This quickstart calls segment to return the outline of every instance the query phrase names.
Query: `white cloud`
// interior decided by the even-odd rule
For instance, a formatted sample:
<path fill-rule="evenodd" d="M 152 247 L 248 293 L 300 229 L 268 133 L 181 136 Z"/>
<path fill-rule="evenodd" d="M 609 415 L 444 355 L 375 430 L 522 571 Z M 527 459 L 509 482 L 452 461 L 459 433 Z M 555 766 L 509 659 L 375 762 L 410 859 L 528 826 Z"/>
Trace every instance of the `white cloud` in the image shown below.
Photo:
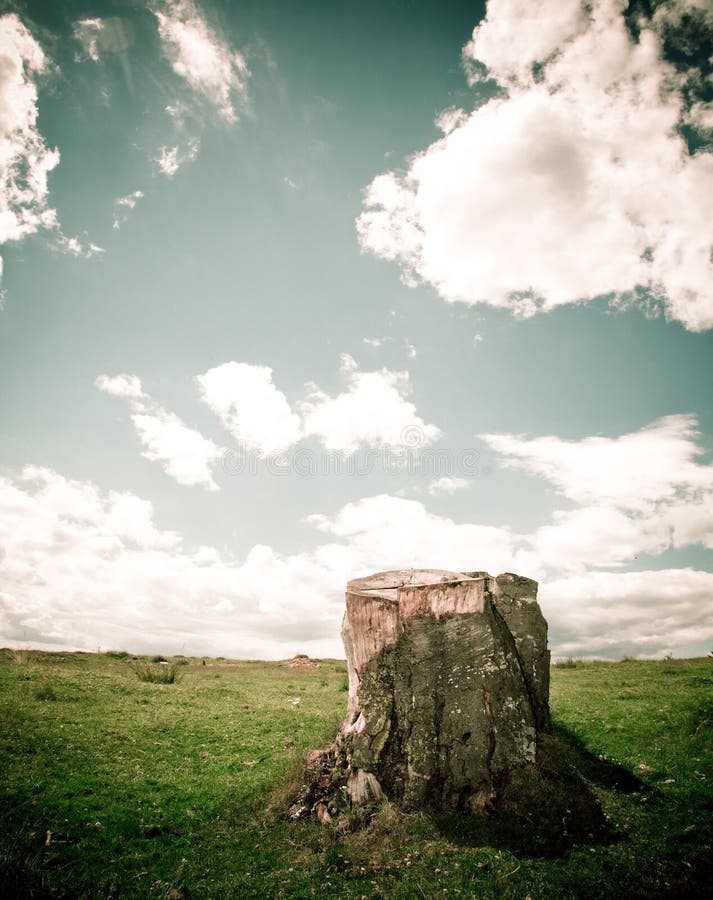
<path fill-rule="evenodd" d="M 59 164 L 60 156 L 57 149 L 48 149 L 37 127 L 37 89 L 35 81 L 47 68 L 44 52 L 15 13 L 0 17 L 0 244 L 21 239 L 42 229 L 54 229 L 57 225 L 56 211 L 48 205 L 48 173 Z"/>
<path fill-rule="evenodd" d="M 223 119 L 233 123 L 237 118 L 232 99 L 234 95 L 241 98 L 245 97 L 248 72 L 247 64 L 242 54 L 231 49 L 227 42 L 212 30 L 191 0 L 163 0 L 155 11 L 164 52 L 171 63 L 174 71 L 185 80 L 191 89 L 201 94 L 217 108 Z"/>
<path fill-rule="evenodd" d="M 118 197 L 115 201 L 115 205 L 116 209 L 113 218 L 113 228 L 118 230 L 126 220 L 127 216 L 127 210 L 133 210 L 140 199 L 144 197 L 144 192 L 138 189 L 126 195 Z"/>
<path fill-rule="evenodd" d="M 188 162 L 194 161 L 198 155 L 200 147 L 200 142 L 198 138 L 191 138 L 188 142 L 185 147 L 177 146 L 169 147 L 165 146 L 161 147 L 158 155 L 154 160 L 160 172 L 170 178 L 174 176 L 182 165 Z"/>
<path fill-rule="evenodd" d="M 99 46 L 100 36 L 104 28 L 104 21 L 100 18 L 87 18 L 76 22 L 73 28 L 73 32 L 76 40 L 81 44 L 85 53 L 92 61 L 96 62 L 100 59 Z"/>
<path fill-rule="evenodd" d="M 362 248 L 402 264 L 406 283 L 429 282 L 447 301 L 484 302 L 524 315 L 612 293 L 620 305 L 631 302 L 637 286 L 647 287 L 668 314 L 693 331 L 713 327 L 712 252 L 713 234 L 708 198 L 713 192 L 713 154 L 701 151 L 691 156 L 675 127 L 684 114 L 679 75 L 662 57 L 660 39 L 654 29 L 643 27 L 637 44 L 628 35 L 618 0 L 594 0 L 589 14 L 579 0 L 490 0 L 487 18 L 478 26 L 464 52 L 474 83 L 486 72 L 507 91 L 468 114 L 448 113 L 443 124 L 446 135 L 413 159 L 405 175 L 392 172 L 376 177 L 365 194 L 365 208 L 357 223 Z"/>
<path fill-rule="evenodd" d="M 305 435 L 316 435 L 327 449 L 354 453 L 362 442 L 372 446 L 387 446 L 403 448 L 424 446 L 436 440 L 441 433 L 437 426 L 427 423 L 417 414 L 415 405 L 406 399 L 410 386 L 409 372 L 394 372 L 387 369 L 371 372 L 361 372 L 351 357 L 345 354 L 342 358 L 342 372 L 348 382 L 347 390 L 333 398 L 315 386 L 311 396 L 300 405 Z"/>
<path fill-rule="evenodd" d="M 643 510 L 653 503 L 675 500 L 683 492 L 692 495 L 701 490 L 713 490 L 713 467 L 697 462 L 703 452 L 696 442 L 698 435 L 696 419 L 689 415 L 674 415 L 665 417 L 638 431 L 615 438 L 587 437 L 578 441 L 567 441 L 555 436 L 532 437 L 504 434 L 479 436 L 504 457 L 506 465 L 528 471 L 546 478 L 566 497 L 580 504 L 610 504 L 629 510 Z"/>
<path fill-rule="evenodd" d="M 131 407 L 131 420 L 143 447 L 142 456 L 151 461 L 159 462 L 166 473 L 180 484 L 186 486 L 200 486 L 212 491 L 218 491 L 218 486 L 212 477 L 212 471 L 219 463 L 225 451 L 198 431 L 189 427 L 175 414 L 165 410 L 143 391 L 140 379 L 133 375 L 120 375 L 114 376 L 100 375 L 94 383 L 103 392 L 128 399 Z"/>
<path fill-rule="evenodd" d="M 122 374 L 114 376 L 101 375 L 96 378 L 95 384 L 100 390 L 110 395 L 128 398 L 133 398 L 138 400 L 147 397 L 143 391 L 140 379 L 136 375 Z"/>
<path fill-rule="evenodd" d="M 131 494 L 99 491 L 94 485 L 70 480 L 50 470 L 27 468 L 16 482 L 0 477 L 0 631 L 3 643 L 90 649 L 122 647 L 141 652 L 208 653 L 253 658 L 287 657 L 302 651 L 324 656 L 340 654 L 339 623 L 343 609 L 344 556 L 326 546 L 313 555 L 282 556 L 266 546 L 256 545 L 242 561 L 210 547 L 186 548 L 177 534 L 156 528 L 151 504 Z"/>
<path fill-rule="evenodd" d="M 180 484 L 187 486 L 201 486 L 214 491 L 219 489 L 212 476 L 211 470 L 223 456 L 224 450 L 195 430 L 187 426 L 176 415 L 158 407 L 151 412 L 133 413 L 131 418 L 144 449 L 142 454 L 146 459 L 159 462 L 163 467 L 165 472 Z"/>
<path fill-rule="evenodd" d="M 429 513 L 422 503 L 386 495 L 368 497 L 346 505 L 332 515 L 311 515 L 308 520 L 328 539 L 309 552 L 285 557 L 269 546 L 255 545 L 241 561 L 211 546 L 185 547 L 179 535 L 155 526 L 151 504 L 132 494 L 100 491 L 90 483 L 73 481 L 47 469 L 28 467 L 19 479 L 0 478 L 0 629 L 3 643 L 94 649 L 98 644 L 145 652 L 211 653 L 242 657 L 284 658 L 298 651 L 322 655 L 342 655 L 338 634 L 346 580 L 368 572 L 407 566 L 440 567 L 464 570 L 514 571 L 541 578 L 533 557 L 522 551 L 528 539 L 505 528 L 463 523 Z M 678 653 L 713 637 L 713 574 L 688 568 L 615 574 L 597 571 L 542 580 L 539 595 L 548 621 L 554 655 L 622 656 Z"/>
<path fill-rule="evenodd" d="M 466 114 L 463 110 L 456 108 L 448 108 L 440 113 L 435 122 L 436 126 L 445 134 L 448 134 L 464 123 L 465 119 L 467 118 Z"/>
<path fill-rule="evenodd" d="M 58 250 L 79 258 L 89 259 L 105 252 L 103 248 L 88 240 L 83 241 L 77 236 L 69 238 L 60 232 L 54 243 L 54 247 Z"/>
<path fill-rule="evenodd" d="M 375 337 L 371 338 L 367 337 L 364 337 L 362 342 L 373 349 L 380 349 L 387 343 L 391 342 L 392 338 L 388 337 Z"/>
<path fill-rule="evenodd" d="M 613 566 L 630 562 L 640 554 L 658 555 L 670 547 L 678 548 L 696 543 L 713 548 L 713 466 L 700 462 L 704 452 L 698 444 L 697 423 L 691 415 L 667 416 L 638 431 L 615 438 L 591 437 L 571 442 L 552 436 L 482 435 L 482 439 L 504 457 L 504 464 L 546 478 L 560 494 L 576 504 L 574 509 L 554 511 L 552 522 L 537 529 L 530 539 L 532 550 L 541 565 L 552 571 L 582 570 L 587 566 Z"/>
<path fill-rule="evenodd" d="M 428 493 L 434 496 L 441 495 L 452 495 L 458 491 L 469 488 L 471 484 L 470 480 L 465 478 L 454 476 L 443 476 L 431 481 L 428 486 Z"/>
<path fill-rule="evenodd" d="M 272 380 L 272 369 L 266 366 L 253 365 L 231 361 L 211 369 L 197 378 L 204 402 L 213 410 L 233 437 L 248 449 L 266 455 L 274 454 L 286 449 L 299 440 L 302 434 L 299 418 L 292 410 L 284 394 L 275 387 Z"/>
<path fill-rule="evenodd" d="M 430 514 L 422 502 L 382 494 L 347 504 L 332 518 L 319 514 L 310 515 L 307 520 L 324 533 L 346 540 L 352 555 L 354 567 L 364 571 L 377 571 L 411 566 L 445 568 L 460 570 L 518 571 L 528 575 L 518 565 L 517 545 L 519 541 L 507 528 L 456 523 L 449 518 Z"/>
<path fill-rule="evenodd" d="M 692 13 L 698 13 L 708 24 L 713 24 L 713 7 L 708 0 L 665 0 L 654 10 L 653 23 L 657 28 L 666 25 L 679 25 L 683 17 Z"/>
<path fill-rule="evenodd" d="M 483 342 L 484 338 L 481 334 L 477 333 L 473 336 L 473 346 L 476 347 L 481 343 Z"/>
<path fill-rule="evenodd" d="M 170 148 L 162 147 L 159 156 L 156 160 L 161 172 L 171 178 L 178 171 L 179 165 L 177 159 L 178 151 L 178 147 Z"/>
<path fill-rule="evenodd" d="M 363 373 L 353 358 L 346 353 L 342 356 L 341 371 L 348 383 L 347 390 L 333 398 L 312 384 L 311 393 L 293 411 L 285 396 L 273 383 L 272 368 L 232 361 L 213 368 L 197 378 L 205 403 L 218 415 L 226 429 L 249 450 L 268 455 L 286 450 L 305 437 L 315 436 L 330 450 L 354 453 L 360 445 L 417 448 L 438 439 L 440 430 L 417 415 L 415 406 L 405 396 L 410 390 L 409 373 L 384 370 Z"/>
<path fill-rule="evenodd" d="M 121 53 L 129 48 L 134 42 L 133 28 L 129 20 L 119 17 L 97 18 L 80 19 L 73 25 L 73 33 L 75 38 L 81 45 L 86 57 L 95 62 L 99 62 L 102 56 L 109 54 Z"/>
<path fill-rule="evenodd" d="M 540 601 L 554 638 L 557 655 L 619 657 L 626 655 L 645 657 L 660 656 L 679 651 L 686 646 L 713 640 L 713 573 L 684 568 L 624 573 L 593 572 L 545 583 L 540 589 Z"/>

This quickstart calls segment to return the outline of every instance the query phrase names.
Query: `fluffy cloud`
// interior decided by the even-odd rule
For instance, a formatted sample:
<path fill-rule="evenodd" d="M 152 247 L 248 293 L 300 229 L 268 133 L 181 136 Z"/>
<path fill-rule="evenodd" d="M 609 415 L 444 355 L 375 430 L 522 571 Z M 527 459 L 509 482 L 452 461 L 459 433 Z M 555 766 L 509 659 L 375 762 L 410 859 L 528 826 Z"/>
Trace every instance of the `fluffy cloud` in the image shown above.
<path fill-rule="evenodd" d="M 332 398 L 315 386 L 311 396 L 301 404 L 304 433 L 317 436 L 327 449 L 354 453 L 362 442 L 374 446 L 385 445 L 400 448 L 419 447 L 431 443 L 439 437 L 441 432 L 437 426 L 425 422 L 416 412 L 416 407 L 405 398 L 410 389 L 409 372 L 393 372 L 387 369 L 371 372 L 361 372 L 352 358 L 345 354 L 342 359 L 342 371 L 348 382 L 347 390 Z"/>
<path fill-rule="evenodd" d="M 578 0 L 490 0 L 487 17 L 475 30 L 463 53 L 474 85 L 486 77 L 498 81 L 501 93 L 469 114 L 452 110 L 440 120 L 445 136 L 414 158 L 405 174 L 390 172 L 375 178 L 365 194 L 365 209 L 356 224 L 363 249 L 401 263 L 407 282 L 428 281 L 447 301 L 484 302 L 524 315 L 609 294 L 620 304 L 632 302 L 641 287 L 671 316 L 693 331 L 713 327 L 713 298 L 711 291 L 713 233 L 707 199 L 713 192 L 713 154 L 701 150 L 692 156 L 675 127 L 690 111 L 684 108 L 682 75 L 663 59 L 657 27 L 641 27 L 638 43 L 629 36 L 618 0 L 596 0 L 587 6 Z"/>
<path fill-rule="evenodd" d="M 103 249 L 86 238 L 68 237 L 61 232 L 56 211 L 48 202 L 48 175 L 60 162 L 59 150 L 48 148 L 37 127 L 38 105 L 37 79 L 47 70 L 48 64 L 43 50 L 16 14 L 0 16 L 0 245 L 10 241 L 17 241 L 43 230 L 53 231 L 52 249 L 85 259 L 103 253 Z M 2 272 L 2 262 L 0 258 L 0 276 Z"/>
<path fill-rule="evenodd" d="M 0 244 L 21 239 L 42 229 L 53 228 L 57 225 L 56 211 L 48 205 L 48 174 L 59 162 L 60 156 L 57 150 L 48 148 L 37 128 L 37 91 L 35 80 L 46 70 L 46 60 L 42 49 L 16 14 L 0 16 Z"/>
<path fill-rule="evenodd" d="M 168 178 L 172 178 L 185 163 L 194 161 L 198 155 L 200 147 L 200 143 L 199 139 L 194 137 L 188 140 L 187 144 L 183 146 L 178 145 L 171 147 L 164 146 L 160 148 L 158 155 L 154 160 L 160 172 Z"/>
<path fill-rule="evenodd" d="M 128 398 L 140 399 L 146 397 L 143 391 L 140 379 L 136 375 L 120 374 L 115 376 L 99 375 L 95 382 L 96 386 L 102 391 L 110 395 Z"/>
<path fill-rule="evenodd" d="M 128 399 L 131 407 L 131 419 L 143 447 L 142 456 L 151 461 L 158 462 L 167 474 L 183 486 L 200 486 L 212 491 L 218 491 L 218 486 L 212 477 L 212 471 L 222 458 L 225 451 L 198 431 L 189 427 L 177 416 L 158 405 L 143 390 L 138 376 L 124 374 L 115 376 L 100 375 L 94 384 L 103 392 Z"/>
<path fill-rule="evenodd" d="M 445 476 L 432 480 L 428 486 L 428 493 L 434 496 L 441 495 L 450 495 L 456 493 L 457 491 L 467 489 L 471 483 L 469 479 L 458 477 Z"/>
<path fill-rule="evenodd" d="M 315 513 L 306 520 L 322 532 L 347 541 L 355 568 L 365 571 L 374 571 L 411 566 L 445 568 L 460 570 L 487 569 L 494 572 L 515 571 L 528 574 L 522 567 L 518 546 L 522 541 L 508 529 L 467 523 L 456 523 L 450 519 L 430 513 L 421 502 L 382 494 L 347 504 L 332 518 Z"/>
<path fill-rule="evenodd" d="M 529 438 L 525 436 L 488 434 L 479 436 L 505 458 L 505 465 L 542 476 L 555 486 L 561 494 L 579 504 L 603 503 L 633 510 L 641 510 L 653 503 L 674 500 L 683 491 L 690 495 L 700 490 L 713 490 L 713 468 L 698 461 L 703 452 L 696 442 L 698 435 L 696 419 L 689 415 L 672 415 L 661 419 L 636 432 L 614 438 L 588 437 L 578 441 L 567 441 L 555 436 Z"/>
<path fill-rule="evenodd" d="M 599 656 L 616 658 L 626 654 L 636 657 L 664 656 L 686 646 L 713 640 L 713 573 L 684 568 L 624 573 L 592 572 L 546 583 L 541 587 L 540 598 L 544 612 L 550 623 L 550 636 L 558 656 Z"/>
<path fill-rule="evenodd" d="M 0 634 L 4 643 L 54 647 L 125 647 L 133 651 L 205 653 L 264 658 L 287 657 L 299 651 L 322 655 L 342 655 L 338 632 L 345 581 L 366 572 L 412 565 L 519 572 L 541 578 L 541 573 L 527 561 L 527 537 L 502 528 L 463 523 L 430 513 L 421 502 L 384 495 L 362 498 L 331 515 L 315 514 L 308 519 L 327 539 L 308 553 L 285 556 L 265 545 L 255 545 L 242 560 L 208 546 L 186 548 L 178 534 L 155 527 L 151 504 L 132 494 L 100 491 L 90 483 L 73 481 L 47 469 L 27 467 L 18 479 L 0 478 Z M 660 655 L 683 650 L 713 637 L 713 574 L 689 569 L 617 573 L 595 571 L 543 580 L 540 594 L 555 655 Z"/>
<path fill-rule="evenodd" d="M 54 647 L 122 647 L 145 652 L 219 653 L 232 656 L 274 658 L 302 651 L 323 655 L 339 653 L 338 625 L 342 610 L 344 574 L 343 556 L 326 548 L 313 555 L 280 556 L 267 546 L 256 545 L 242 561 L 223 555 L 213 547 L 185 548 L 177 534 L 160 530 L 153 524 L 151 504 L 131 494 L 103 493 L 91 484 L 73 481 L 47 469 L 27 468 L 16 482 L 0 477 L 0 633 L 4 642 Z"/>
<path fill-rule="evenodd" d="M 713 466 L 700 462 L 703 452 L 698 443 L 697 423 L 691 415 L 667 416 L 634 433 L 614 438 L 592 437 L 570 442 L 554 436 L 532 438 L 520 435 L 481 435 L 484 441 L 503 456 L 504 466 L 521 469 L 547 479 L 562 496 L 576 504 L 574 509 L 554 511 L 552 523 L 537 529 L 531 538 L 532 550 L 541 565 L 552 571 L 584 568 L 588 565 L 605 566 L 630 562 L 642 553 L 656 555 L 669 548 L 696 544 L 713 548 Z"/>
<path fill-rule="evenodd" d="M 432 442 L 440 436 L 440 430 L 417 415 L 415 405 L 406 399 L 410 384 L 408 372 L 393 372 L 387 369 L 362 373 L 351 356 L 343 355 L 341 371 L 348 383 L 346 391 L 332 397 L 313 384 L 309 396 L 293 410 L 284 394 L 273 384 L 272 368 L 232 361 L 213 368 L 197 378 L 205 403 L 218 415 L 226 429 L 247 449 L 265 455 L 272 455 L 288 449 L 306 436 L 316 436 L 327 449 L 352 454 L 363 444 L 376 447 L 417 448 Z"/>
<path fill-rule="evenodd" d="M 299 440 L 302 434 L 299 417 L 293 412 L 284 394 L 275 387 L 272 380 L 272 368 L 231 361 L 211 369 L 197 378 L 204 402 L 216 413 L 227 430 L 248 449 L 266 455 L 274 454 L 286 449 Z"/>
<path fill-rule="evenodd" d="M 137 412 L 132 414 L 131 419 L 144 449 L 142 454 L 146 459 L 160 463 L 166 473 L 180 484 L 187 486 L 201 486 L 211 491 L 219 490 L 210 471 L 217 465 L 224 454 L 224 450 L 192 428 L 186 426 L 178 416 L 159 407 L 155 407 L 151 412 Z"/>
<path fill-rule="evenodd" d="M 155 13 L 164 52 L 171 63 L 174 71 L 185 80 L 191 89 L 202 95 L 217 108 L 222 118 L 233 123 L 237 118 L 231 96 L 245 97 L 248 70 L 244 57 L 235 51 L 211 29 L 191 0 L 165 0 L 157 6 Z"/>

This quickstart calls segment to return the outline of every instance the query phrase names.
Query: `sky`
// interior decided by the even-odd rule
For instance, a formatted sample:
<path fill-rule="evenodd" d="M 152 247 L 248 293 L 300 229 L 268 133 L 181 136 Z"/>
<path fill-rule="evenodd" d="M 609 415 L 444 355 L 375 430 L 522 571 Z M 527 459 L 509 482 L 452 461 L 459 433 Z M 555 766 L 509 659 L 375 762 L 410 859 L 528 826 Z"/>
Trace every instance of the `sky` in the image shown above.
<path fill-rule="evenodd" d="M 405 566 L 516 573 L 536 579 L 554 657 L 609 658 L 705 655 L 713 646 L 713 9 L 712 0 L 492 0 L 479 2 L 230 0 L 20 0 L 0 4 L 0 645 L 260 658 L 344 655 L 339 634 L 347 579 Z"/>

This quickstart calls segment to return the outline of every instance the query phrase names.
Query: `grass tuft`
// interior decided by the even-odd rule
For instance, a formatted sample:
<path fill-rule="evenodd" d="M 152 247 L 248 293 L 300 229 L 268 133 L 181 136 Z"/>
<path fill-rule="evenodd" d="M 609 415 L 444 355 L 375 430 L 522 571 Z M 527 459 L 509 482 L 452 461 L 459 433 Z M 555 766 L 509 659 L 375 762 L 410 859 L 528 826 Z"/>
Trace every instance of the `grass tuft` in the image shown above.
<path fill-rule="evenodd" d="M 176 663 L 168 665 L 156 664 L 138 661 L 133 664 L 133 668 L 140 681 L 161 684 L 174 684 L 178 682 L 177 666 Z"/>

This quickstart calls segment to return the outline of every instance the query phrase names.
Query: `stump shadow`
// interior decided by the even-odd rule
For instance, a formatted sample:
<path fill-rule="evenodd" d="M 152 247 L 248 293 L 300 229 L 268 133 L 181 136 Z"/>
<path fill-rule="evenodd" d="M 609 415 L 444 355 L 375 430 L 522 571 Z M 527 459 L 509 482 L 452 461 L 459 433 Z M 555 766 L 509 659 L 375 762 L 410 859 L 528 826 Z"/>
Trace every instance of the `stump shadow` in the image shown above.
<path fill-rule="evenodd" d="M 435 825 L 444 837 L 456 843 L 472 846 L 491 846 L 510 850 L 521 855 L 543 858 L 564 856 L 576 845 L 603 845 L 615 843 L 625 837 L 625 833 L 614 828 L 605 816 L 592 788 L 597 787 L 628 794 L 650 790 L 644 783 L 624 767 L 596 755 L 589 751 L 577 737 L 562 726 L 554 726 L 552 733 L 541 736 L 538 748 L 538 765 L 515 773 L 502 791 L 499 803 L 490 816 L 459 813 L 447 816 L 434 816 Z"/>

